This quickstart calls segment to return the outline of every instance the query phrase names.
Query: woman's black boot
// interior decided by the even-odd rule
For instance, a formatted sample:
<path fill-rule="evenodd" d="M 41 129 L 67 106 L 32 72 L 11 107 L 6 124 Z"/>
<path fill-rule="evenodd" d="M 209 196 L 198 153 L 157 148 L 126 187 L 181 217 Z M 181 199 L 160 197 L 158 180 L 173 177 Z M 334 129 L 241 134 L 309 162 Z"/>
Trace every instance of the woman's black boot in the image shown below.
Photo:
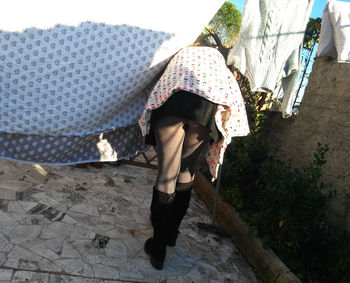
<path fill-rule="evenodd" d="M 151 219 L 154 232 L 153 237 L 148 239 L 145 243 L 144 247 L 146 254 L 150 255 L 150 260 L 153 267 L 157 269 L 162 269 L 166 254 L 166 246 L 168 242 L 170 226 L 172 219 L 174 204 L 175 193 L 171 194 L 167 194 L 159 191 L 155 188 L 153 188 L 153 193 L 151 207 Z"/>
<path fill-rule="evenodd" d="M 185 184 L 178 183 L 176 186 L 176 193 L 174 201 L 174 206 L 172 219 L 170 228 L 169 233 L 167 245 L 171 247 L 173 247 L 176 245 L 176 241 L 179 233 L 179 227 L 183 219 L 187 212 L 189 205 L 191 197 L 192 190 L 192 186 L 193 182 L 189 183 L 185 183 Z"/>

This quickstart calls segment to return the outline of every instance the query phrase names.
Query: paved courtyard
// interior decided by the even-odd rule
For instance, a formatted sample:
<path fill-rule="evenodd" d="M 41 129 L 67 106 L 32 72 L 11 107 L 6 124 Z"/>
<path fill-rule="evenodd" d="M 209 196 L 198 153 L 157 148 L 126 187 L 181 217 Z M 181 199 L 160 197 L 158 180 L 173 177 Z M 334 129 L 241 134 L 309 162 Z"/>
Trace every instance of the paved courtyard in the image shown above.
<path fill-rule="evenodd" d="M 181 227 L 181 233 L 176 247 L 168 248 L 163 270 L 159 271 L 152 268 L 143 249 L 144 242 L 152 233 L 149 215 L 152 188 L 157 171 L 123 164 L 119 166 L 108 162 L 100 169 L 89 166 L 85 169 L 74 166 L 40 166 L 9 161 L 0 159 L 0 282 L 227 282 L 257 282 L 254 272 L 229 238 L 222 238 L 197 228 L 197 222 L 211 223 L 211 214 L 194 192 L 189 211 Z"/>

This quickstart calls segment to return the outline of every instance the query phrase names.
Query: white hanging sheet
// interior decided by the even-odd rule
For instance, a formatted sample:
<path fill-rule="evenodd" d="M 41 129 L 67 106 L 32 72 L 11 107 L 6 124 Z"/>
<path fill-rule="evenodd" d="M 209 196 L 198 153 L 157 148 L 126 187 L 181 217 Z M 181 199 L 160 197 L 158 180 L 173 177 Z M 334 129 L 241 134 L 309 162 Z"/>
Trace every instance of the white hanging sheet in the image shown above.
<path fill-rule="evenodd" d="M 287 117 L 291 115 L 292 111 L 291 106 L 291 101 L 294 101 L 296 86 L 296 79 L 300 66 L 300 46 L 303 41 L 305 31 L 314 1 L 312 0 L 286 0 L 282 1 L 270 0 L 247 0 L 245 6 L 241 24 L 241 28 L 238 37 L 229 53 L 228 60 L 228 65 L 233 65 L 240 70 L 240 72 L 248 78 L 252 91 L 258 91 L 273 92 L 278 82 L 282 79 L 285 100 L 282 106 L 282 111 L 283 117 Z"/>
<path fill-rule="evenodd" d="M 220 0 L 211 1 L 203 5 L 201 0 L 172 2 L 156 0 L 147 1 L 83 0 L 68 1 L 26 0 L 13 0 L 3 3 L 0 12 L 0 157 L 9 159 L 46 164 L 68 164 L 97 161 L 110 161 L 129 157 L 145 149 L 138 121 L 147 99 L 148 91 L 159 72 L 166 64 L 171 56 L 184 47 L 193 42 L 224 2 Z"/>
<path fill-rule="evenodd" d="M 338 1 L 329 1 L 326 5 L 322 17 L 322 21 L 319 44 L 317 52 L 317 56 L 329 56 L 334 58 L 340 63 L 350 63 L 350 3 L 346 2 Z"/>

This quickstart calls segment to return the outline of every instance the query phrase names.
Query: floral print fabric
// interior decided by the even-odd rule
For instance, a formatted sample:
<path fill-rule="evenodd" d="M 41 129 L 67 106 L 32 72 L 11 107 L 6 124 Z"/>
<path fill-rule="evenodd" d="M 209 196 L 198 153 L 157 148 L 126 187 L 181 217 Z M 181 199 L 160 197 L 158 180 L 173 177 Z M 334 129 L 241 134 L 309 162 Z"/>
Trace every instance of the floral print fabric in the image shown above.
<path fill-rule="evenodd" d="M 223 160 L 224 153 L 233 136 L 246 136 L 249 132 L 249 127 L 244 103 L 240 89 L 233 75 L 226 66 L 225 61 L 220 52 L 213 48 L 209 47 L 188 47 L 179 51 L 172 59 L 150 94 L 139 122 L 143 135 L 148 134 L 150 129 L 150 119 L 152 110 L 162 106 L 173 93 L 180 90 L 191 92 L 211 101 L 218 104 L 215 120 L 218 129 L 222 134 L 222 139 L 217 143 L 213 141 L 207 153 L 207 163 L 214 180 L 217 176 L 219 166 Z"/>

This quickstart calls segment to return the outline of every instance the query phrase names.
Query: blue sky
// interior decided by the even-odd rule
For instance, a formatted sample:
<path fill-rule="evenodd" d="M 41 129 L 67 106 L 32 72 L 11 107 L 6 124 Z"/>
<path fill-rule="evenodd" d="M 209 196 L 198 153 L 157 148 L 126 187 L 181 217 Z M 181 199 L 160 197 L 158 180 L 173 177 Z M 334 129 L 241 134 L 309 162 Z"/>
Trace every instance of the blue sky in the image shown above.
<path fill-rule="evenodd" d="M 322 13 L 325 6 L 327 2 L 327 0 L 315 0 L 314 3 L 313 8 L 311 13 L 311 17 L 313 18 L 317 18 L 318 17 L 322 18 Z M 230 2 L 233 2 L 238 10 L 240 10 L 243 14 L 243 11 L 245 0 L 230 0 Z M 342 2 L 350 2 L 350 0 L 342 0 Z M 306 1 L 308 0 L 304 0 Z"/>

